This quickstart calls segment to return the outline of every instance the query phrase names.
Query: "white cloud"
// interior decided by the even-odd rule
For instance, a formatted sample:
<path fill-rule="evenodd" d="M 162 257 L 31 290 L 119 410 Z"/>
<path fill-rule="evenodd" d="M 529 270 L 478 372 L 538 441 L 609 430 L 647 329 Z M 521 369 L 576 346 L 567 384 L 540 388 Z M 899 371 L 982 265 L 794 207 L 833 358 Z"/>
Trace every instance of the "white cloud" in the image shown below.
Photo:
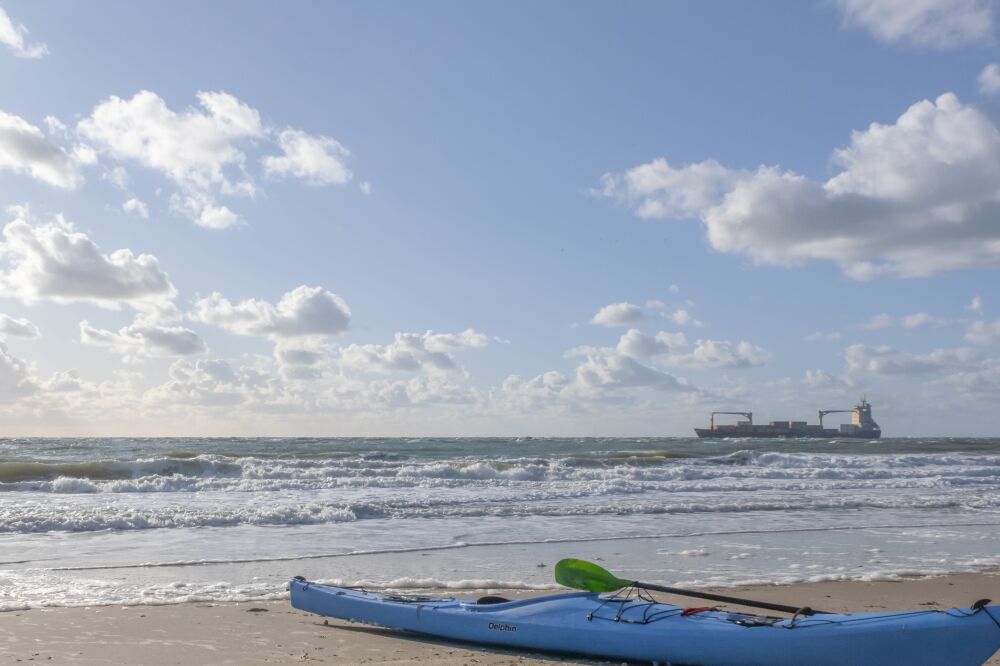
<path fill-rule="evenodd" d="M 965 366 L 978 360 L 978 354 L 973 350 L 966 348 L 938 349 L 926 354 L 914 354 L 900 351 L 887 346 L 870 347 L 862 344 L 854 344 L 845 349 L 845 356 L 849 373 L 858 374 L 893 375 L 909 375 L 930 373 Z"/>
<path fill-rule="evenodd" d="M 601 308 L 591 319 L 592 324 L 610 327 L 627 325 L 644 319 L 645 315 L 639 306 L 626 302 L 607 305 Z"/>
<path fill-rule="evenodd" d="M 212 196 L 196 192 L 184 194 L 174 193 L 170 199 L 170 207 L 174 211 L 188 217 L 200 226 L 209 229 L 220 230 L 242 225 L 244 221 L 241 217 L 226 206 L 218 204 Z"/>
<path fill-rule="evenodd" d="M 142 397 L 145 405 L 156 406 L 182 405 L 205 409 L 234 407 L 252 400 L 263 392 L 260 379 L 252 369 L 242 367 L 235 370 L 229 362 L 221 359 L 200 359 L 193 363 L 184 359 L 179 359 L 170 366 L 168 381 L 146 392 Z"/>
<path fill-rule="evenodd" d="M 975 344 L 982 345 L 1000 344 L 1000 319 L 991 322 L 978 321 L 971 323 L 967 328 L 964 336 L 967 341 Z"/>
<path fill-rule="evenodd" d="M 605 174 L 602 178 L 602 187 L 599 193 L 605 196 L 619 197 L 635 205 L 636 214 L 643 218 L 683 218 L 690 217 L 711 206 L 735 185 L 740 176 L 712 159 L 678 168 L 671 167 L 664 158 L 656 158 L 652 162 L 632 168 L 622 174 Z"/>
<path fill-rule="evenodd" d="M 149 213 L 148 206 L 142 201 L 134 197 L 132 197 L 123 203 L 122 207 L 125 212 L 137 215 L 144 219 L 149 219 Z"/>
<path fill-rule="evenodd" d="M 280 156 L 267 156 L 261 160 L 266 173 L 273 176 L 292 176 L 305 180 L 308 184 L 318 186 L 334 184 L 346 184 L 353 176 L 346 163 L 351 152 L 333 138 L 326 136 L 315 136 L 299 130 L 289 128 L 282 131 L 278 136 L 278 142 L 284 154 Z M 369 194 L 371 190 L 370 185 L 362 183 L 362 193 Z"/>
<path fill-rule="evenodd" d="M 648 299 L 645 305 L 647 309 L 654 310 L 658 310 L 663 309 L 666 305 L 663 301 L 656 299 Z"/>
<path fill-rule="evenodd" d="M 370 195 L 373 191 L 373 187 L 370 182 L 366 181 L 360 182 L 359 188 L 364 195 Z"/>
<path fill-rule="evenodd" d="M 116 166 L 107 170 L 102 174 L 101 179 L 110 183 L 118 189 L 125 191 L 127 189 L 129 180 L 128 173 L 124 167 Z"/>
<path fill-rule="evenodd" d="M 285 380 L 311 380 L 319 378 L 324 372 L 324 367 L 330 356 L 330 351 L 325 344 L 322 337 L 310 337 L 288 338 L 277 340 L 274 347 L 274 356 L 279 365 L 279 372 Z"/>
<path fill-rule="evenodd" d="M 712 340 L 696 340 L 694 349 L 691 353 L 678 356 L 670 359 L 670 363 L 681 366 L 696 368 L 740 368 L 761 366 L 766 364 L 770 358 L 770 354 L 764 349 L 746 341 L 733 342 Z"/>
<path fill-rule="evenodd" d="M 874 330 L 884 329 L 892 326 L 893 320 L 891 316 L 886 313 L 881 313 L 873 316 L 869 321 L 862 325 L 863 328 Z"/>
<path fill-rule="evenodd" d="M 40 337 L 40 332 L 37 326 L 27 319 L 15 319 L 5 314 L 0 314 L 0 336 L 12 336 L 33 339 Z"/>
<path fill-rule="evenodd" d="M 452 352 L 464 349 L 485 347 L 489 342 L 489 337 L 472 329 L 468 329 L 458 334 L 441 334 L 428 331 L 423 334 L 407 333 L 396 333 L 393 342 L 387 345 L 369 344 L 352 344 L 342 349 L 340 354 L 341 366 L 369 372 L 382 372 L 451 371 L 459 369 Z"/>
<path fill-rule="evenodd" d="M 1000 394 L 1000 359 L 989 359 L 974 368 L 952 374 L 947 379 L 965 393 L 978 394 Z"/>
<path fill-rule="evenodd" d="M 911 329 L 923 327 L 938 327 L 947 326 L 952 323 L 950 320 L 939 317 L 933 316 L 925 312 L 915 313 L 916 314 L 907 315 L 902 318 L 902 324 L 904 328 Z"/>
<path fill-rule="evenodd" d="M 572 386 L 569 378 L 557 371 L 548 371 L 527 380 L 518 375 L 510 375 L 501 383 L 500 392 L 504 403 L 525 411 L 546 407 L 563 399 L 565 392 Z"/>
<path fill-rule="evenodd" d="M 5 344 L 0 340 L 0 399 L 11 400 L 16 399 L 34 392 L 37 388 L 36 383 L 32 380 L 29 366 L 26 362 L 10 354 Z"/>
<path fill-rule="evenodd" d="M 59 302 L 90 302 L 106 307 L 117 308 L 123 303 L 144 311 L 163 311 L 171 309 L 176 290 L 154 256 L 146 254 L 135 255 L 130 249 L 120 249 L 106 255 L 90 238 L 59 216 L 49 224 L 31 225 L 24 218 L 24 210 L 13 210 L 19 217 L 5 226 L 0 244 L 0 295 L 18 298 L 25 302 L 47 299 Z"/>
<path fill-rule="evenodd" d="M 642 359 L 661 355 L 674 354 L 688 345 L 685 335 L 681 332 L 672 333 L 665 331 L 660 331 L 653 337 L 648 336 L 633 328 L 621 336 L 616 348 L 619 353 L 633 358 Z"/>
<path fill-rule="evenodd" d="M 966 307 L 970 310 L 978 314 L 983 314 L 983 304 L 981 296 L 977 294 Z"/>
<path fill-rule="evenodd" d="M 93 327 L 86 320 L 80 322 L 80 342 L 87 345 L 105 347 L 128 358 L 184 356 L 202 353 L 206 351 L 205 343 L 197 333 L 187 328 L 176 326 L 165 326 L 145 321 L 140 317 L 131 325 L 121 328 L 118 333 Z"/>
<path fill-rule="evenodd" d="M 692 317 L 689 311 L 684 309 L 679 309 L 669 315 L 669 319 L 676 325 L 681 326 L 692 326 L 698 328 L 703 326 L 702 322 Z"/>
<path fill-rule="evenodd" d="M 133 160 L 147 167 L 161 172 L 180 185 L 193 185 L 201 188 L 229 181 L 224 172 L 227 167 L 241 167 L 247 157 L 238 146 L 241 141 L 264 136 L 264 131 L 258 112 L 235 97 L 223 92 L 198 92 L 197 97 L 203 110 L 191 108 L 179 113 L 168 108 L 164 100 L 151 91 L 141 91 L 128 100 L 113 96 L 98 104 L 90 115 L 78 123 L 78 132 L 117 159 Z"/>
<path fill-rule="evenodd" d="M 690 348 L 683 333 L 661 331 L 654 337 L 647 336 L 636 329 L 631 329 L 620 337 L 618 344 L 614 349 L 598 349 L 583 347 L 570 352 L 574 355 L 604 354 L 608 355 L 612 352 L 635 359 L 653 359 L 655 363 L 666 367 L 711 368 L 740 368 L 760 366 L 768 362 L 770 355 L 765 349 L 745 341 L 735 342 L 699 339 L 695 341 L 693 348 Z"/>
<path fill-rule="evenodd" d="M 804 376 L 802 383 L 809 387 L 814 389 L 829 388 L 839 388 L 852 386 L 852 383 L 846 378 L 835 376 L 822 369 L 813 370 L 807 369 Z"/>
<path fill-rule="evenodd" d="M 982 95 L 993 95 L 1000 91 L 1000 64 L 995 63 L 991 63 L 984 68 L 978 77 L 979 90 Z"/>
<path fill-rule="evenodd" d="M 684 333 L 661 331 L 654 337 L 646 336 L 636 329 L 631 329 L 621 336 L 615 350 L 622 355 L 638 359 L 654 358 L 658 364 L 671 367 L 708 368 L 731 368 L 752 367 L 766 364 L 770 357 L 769 353 L 762 348 L 745 341 L 736 342 L 696 339 L 693 349 L 689 348 Z M 576 352 L 589 352 L 589 348 L 582 348 Z"/>
<path fill-rule="evenodd" d="M 217 229 L 233 226 L 238 218 L 231 210 L 215 203 L 214 193 L 254 195 L 255 187 L 245 172 L 246 158 L 242 145 L 267 135 L 257 110 L 224 92 L 199 92 L 197 96 L 201 109 L 189 108 L 179 113 L 170 109 L 162 98 L 150 91 L 141 91 L 128 100 L 113 96 L 98 104 L 89 116 L 78 122 L 77 131 L 105 153 L 118 160 L 131 160 L 165 175 L 182 188 L 173 208 L 184 212 L 200 225 Z M 234 171 L 244 176 L 236 182 L 230 177 Z"/>
<path fill-rule="evenodd" d="M 840 332 L 826 332 L 818 331 L 806 336 L 804 340 L 811 342 L 817 342 L 832 341 L 840 339 L 842 337 Z"/>
<path fill-rule="evenodd" d="M 980 42 L 989 41 L 993 32 L 993 4 L 988 0 L 837 0 L 837 5 L 842 12 L 846 24 L 866 29 L 883 41 L 889 43 L 905 42 L 912 45 L 944 49 Z"/>
<path fill-rule="evenodd" d="M 1000 241 L 994 221 L 1000 213 L 1000 133 L 986 115 L 949 94 L 914 104 L 891 125 L 873 124 L 866 130 L 853 133 L 850 145 L 835 152 L 833 160 L 841 172 L 821 184 L 794 173 L 763 166 L 754 172 L 730 171 L 730 178 L 720 178 L 715 167 L 707 183 L 699 183 L 697 171 L 680 180 L 669 174 L 657 180 L 654 168 L 640 189 L 630 185 L 628 176 L 605 178 L 607 194 L 627 201 L 642 217 L 701 217 L 711 246 L 720 251 L 744 254 L 757 263 L 792 266 L 815 260 L 836 262 L 851 278 L 866 280 L 881 276 L 915 277 L 968 268 L 1000 266 Z"/>
<path fill-rule="evenodd" d="M 29 123 L 21 117 L 0 111 L 0 168 L 26 174 L 50 185 L 64 189 L 75 189 L 82 180 L 79 170 L 80 165 L 94 163 L 93 155 L 85 147 L 79 147 L 73 152 L 69 152 L 51 142 L 39 128 Z"/>
<path fill-rule="evenodd" d="M 596 349 L 589 349 L 578 352 L 584 356 L 584 360 L 577 366 L 575 378 L 577 388 L 586 392 L 601 391 L 634 388 L 649 388 L 668 391 L 688 391 L 695 390 L 684 381 L 669 374 L 642 364 L 632 358 L 618 353 L 614 350 Z"/>
<path fill-rule="evenodd" d="M 341 297 L 323 288 L 302 285 L 283 295 L 276 305 L 260 299 L 247 299 L 234 304 L 217 292 L 196 302 L 194 311 L 188 315 L 194 320 L 214 325 L 236 334 L 278 338 L 317 335 L 335 335 L 348 329 L 351 315 L 349 307 Z"/>
<path fill-rule="evenodd" d="M 4 9 L 0 7 L 0 45 L 6 46 L 16 57 L 33 59 L 42 57 L 50 53 L 45 43 L 29 44 L 27 40 L 28 31 L 23 25 L 14 23 Z"/>

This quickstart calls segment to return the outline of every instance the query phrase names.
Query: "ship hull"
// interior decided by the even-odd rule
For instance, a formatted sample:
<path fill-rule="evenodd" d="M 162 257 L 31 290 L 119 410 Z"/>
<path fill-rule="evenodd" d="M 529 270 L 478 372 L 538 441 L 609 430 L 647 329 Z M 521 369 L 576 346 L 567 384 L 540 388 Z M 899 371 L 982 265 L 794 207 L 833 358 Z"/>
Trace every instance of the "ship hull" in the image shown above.
<path fill-rule="evenodd" d="M 804 438 L 841 439 L 845 438 L 858 439 L 879 439 L 882 431 L 870 430 L 861 430 L 853 432 L 843 432 L 839 430 L 814 427 L 796 429 L 765 426 L 736 427 L 732 426 L 713 429 L 695 428 L 695 431 L 699 438 Z"/>

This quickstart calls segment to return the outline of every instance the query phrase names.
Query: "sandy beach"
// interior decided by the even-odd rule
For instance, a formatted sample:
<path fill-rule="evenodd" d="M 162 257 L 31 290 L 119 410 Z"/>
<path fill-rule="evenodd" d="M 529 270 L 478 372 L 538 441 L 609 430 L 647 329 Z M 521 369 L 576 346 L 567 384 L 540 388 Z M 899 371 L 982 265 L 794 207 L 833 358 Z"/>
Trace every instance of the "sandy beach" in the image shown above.
<path fill-rule="evenodd" d="M 292 610 L 286 601 L 204 604 L 194 603 L 160 606 L 57 608 L 0 613 L 0 663 L 37 662 L 60 664 L 246 664 L 319 662 L 345 664 L 388 664 L 411 663 L 499 665 L 564 663 L 591 664 L 602 662 L 566 657 L 513 652 L 431 640 L 318 617 Z M 725 592 L 785 603 L 797 602 L 826 610 L 855 612 L 967 606 L 981 597 L 1000 599 L 1000 575 L 965 574 L 890 582 L 840 582 L 779 586 L 728 588 Z M 1000 654 L 986 663 L 1000 666 Z M 676 599 L 680 604 L 691 605 L 693 601 Z M 509 591 L 508 596 L 523 594 Z"/>

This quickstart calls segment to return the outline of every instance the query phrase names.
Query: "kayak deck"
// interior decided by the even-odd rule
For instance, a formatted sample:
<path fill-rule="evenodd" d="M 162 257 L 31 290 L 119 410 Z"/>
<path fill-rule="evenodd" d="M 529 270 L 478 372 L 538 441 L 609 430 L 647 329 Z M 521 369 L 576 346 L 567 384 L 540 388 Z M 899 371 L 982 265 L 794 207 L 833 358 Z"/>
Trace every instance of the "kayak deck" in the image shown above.
<path fill-rule="evenodd" d="M 383 594 L 318 584 L 295 578 L 290 585 L 292 607 L 317 614 L 448 639 L 513 648 L 678 665 L 723 666 L 775 666 L 807 664 L 837 666 L 947 664 L 954 666 L 981 666 L 1000 646 L 1000 607 L 844 615 L 829 614 L 781 619 L 715 610 L 688 613 L 681 607 L 632 596 L 578 592 L 549 595 L 495 603 Z"/>

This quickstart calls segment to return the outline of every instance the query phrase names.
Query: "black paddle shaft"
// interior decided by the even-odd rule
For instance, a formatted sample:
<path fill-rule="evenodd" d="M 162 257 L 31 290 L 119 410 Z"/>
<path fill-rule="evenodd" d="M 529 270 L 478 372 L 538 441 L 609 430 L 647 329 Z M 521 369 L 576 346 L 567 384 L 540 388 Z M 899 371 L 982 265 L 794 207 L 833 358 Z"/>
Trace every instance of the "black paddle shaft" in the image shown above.
<path fill-rule="evenodd" d="M 745 599 L 727 596 L 644 583 L 636 581 L 631 584 L 640 588 L 678 595 L 731 603 L 752 607 L 802 615 L 829 614 L 829 612 L 812 609 L 808 607 L 797 607 Z"/>

